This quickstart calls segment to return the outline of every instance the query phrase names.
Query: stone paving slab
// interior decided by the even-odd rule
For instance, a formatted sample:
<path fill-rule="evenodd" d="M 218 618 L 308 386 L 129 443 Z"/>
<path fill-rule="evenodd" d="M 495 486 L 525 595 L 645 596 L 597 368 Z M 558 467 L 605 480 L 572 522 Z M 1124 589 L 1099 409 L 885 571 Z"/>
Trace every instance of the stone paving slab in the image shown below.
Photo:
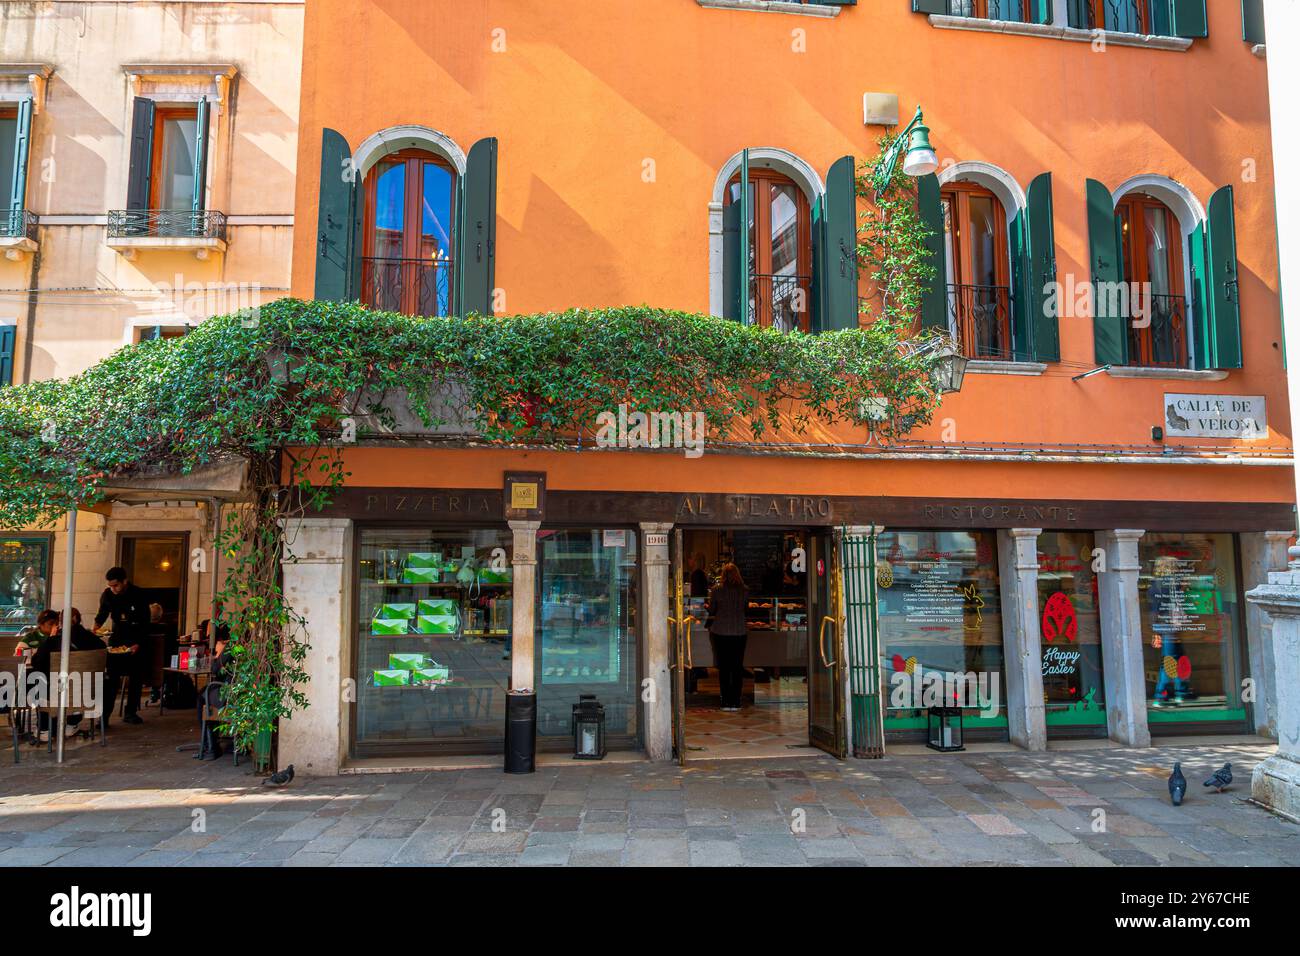
<path fill-rule="evenodd" d="M 25 749 L 18 767 L 0 757 L 0 866 L 823 866 L 1300 866 L 1300 828 L 1247 802 L 1250 770 L 1271 748 L 1254 744 L 1192 745 L 1155 749 L 907 755 L 842 763 L 823 756 L 692 762 L 686 767 L 642 763 L 549 766 L 523 778 L 484 769 L 298 778 L 286 789 L 267 788 L 247 763 L 200 763 L 173 748 L 191 736 L 185 716 L 147 717 L 144 726 L 112 728 L 109 748 L 72 746 L 62 767 L 40 750 Z M 1238 781 L 1223 794 L 1192 792 L 1182 808 L 1169 805 L 1164 780 L 1175 759 L 1193 776 L 1232 760 Z"/>

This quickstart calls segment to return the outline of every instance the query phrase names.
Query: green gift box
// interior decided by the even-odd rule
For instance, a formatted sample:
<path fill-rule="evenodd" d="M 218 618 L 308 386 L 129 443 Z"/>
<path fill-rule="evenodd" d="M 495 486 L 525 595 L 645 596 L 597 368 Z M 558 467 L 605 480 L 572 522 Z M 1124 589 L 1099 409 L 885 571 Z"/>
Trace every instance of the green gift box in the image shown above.
<path fill-rule="evenodd" d="M 447 682 L 450 678 L 450 671 L 449 667 L 435 664 L 427 667 L 413 669 L 410 673 L 412 685 L 423 686 Z"/>
<path fill-rule="evenodd" d="M 433 553 L 416 552 L 407 554 L 405 566 L 409 569 L 441 569 L 443 562 L 443 557 L 441 553 Z"/>
<path fill-rule="evenodd" d="M 411 671 L 402 669 L 394 670 L 374 670 L 373 675 L 373 683 L 375 687 L 405 686 L 410 684 Z"/>
<path fill-rule="evenodd" d="M 417 614 L 422 615 L 439 615 L 456 617 L 457 613 L 457 602 L 453 599 L 440 598 L 419 600 Z"/>
<path fill-rule="evenodd" d="M 403 582 L 410 584 L 433 584 L 441 581 L 441 570 L 436 567 L 415 567 L 407 566 L 403 572 Z"/>
<path fill-rule="evenodd" d="M 389 657 L 388 669 L 397 670 L 414 671 L 427 666 L 432 662 L 428 654 L 414 653 L 391 653 Z"/>
<path fill-rule="evenodd" d="M 409 620 L 416 615 L 416 604 L 412 603 L 398 603 L 394 604 L 383 604 L 375 614 L 375 618 L 392 619 L 404 618 Z"/>
<path fill-rule="evenodd" d="M 478 572 L 478 581 L 482 584 L 509 584 L 512 580 L 512 572 L 510 568 L 505 568 L 501 570 L 496 570 L 489 567 L 483 567 Z"/>
<path fill-rule="evenodd" d="M 458 618 L 454 615 L 422 614 L 417 617 L 416 624 L 416 632 L 423 634 L 455 634 L 458 627 Z"/>
<path fill-rule="evenodd" d="M 371 634 L 383 636 L 405 635 L 409 633 L 411 621 L 405 618 L 394 619 L 375 618 L 371 623 Z"/>

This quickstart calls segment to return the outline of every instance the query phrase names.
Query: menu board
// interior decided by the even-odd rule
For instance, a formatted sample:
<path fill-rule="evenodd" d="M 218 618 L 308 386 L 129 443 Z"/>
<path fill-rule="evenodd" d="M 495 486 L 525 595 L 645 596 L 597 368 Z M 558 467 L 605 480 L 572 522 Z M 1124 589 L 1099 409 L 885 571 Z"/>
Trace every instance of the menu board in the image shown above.
<path fill-rule="evenodd" d="M 949 552 L 921 551 L 910 565 L 908 574 L 902 582 L 905 589 L 902 593 L 902 617 L 909 626 L 939 631 L 962 630 L 969 594 L 961 585 L 963 568 L 952 561 Z"/>

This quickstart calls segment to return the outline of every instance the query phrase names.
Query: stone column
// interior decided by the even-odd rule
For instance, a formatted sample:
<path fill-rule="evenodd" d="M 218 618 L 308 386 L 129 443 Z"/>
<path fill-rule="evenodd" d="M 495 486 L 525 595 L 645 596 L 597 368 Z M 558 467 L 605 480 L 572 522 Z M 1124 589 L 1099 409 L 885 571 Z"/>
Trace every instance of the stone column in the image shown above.
<path fill-rule="evenodd" d="M 1104 552 L 1105 566 L 1098 579 L 1100 624 L 1109 739 L 1131 747 L 1149 747 L 1151 741 L 1147 717 L 1141 622 L 1138 586 L 1139 563 L 1138 543 L 1145 531 L 1130 529 L 1096 531 L 1096 543 Z"/>
<path fill-rule="evenodd" d="M 1276 694 L 1277 688 L 1272 650 L 1271 623 L 1269 617 L 1258 603 L 1248 601 L 1245 616 L 1246 640 L 1249 670 L 1253 686 L 1252 711 L 1255 733 L 1277 740 Z M 1247 591 L 1268 583 L 1268 573 L 1287 570 L 1287 544 L 1293 532 L 1284 531 L 1240 534 L 1243 589 Z"/>
<path fill-rule="evenodd" d="M 1038 597 L 1037 539 L 1042 529 L 1034 528 L 998 529 L 999 575 L 1006 685 L 1006 704 L 1010 741 L 1027 750 L 1045 751 L 1047 742 L 1042 667 L 1042 655 Z"/>
<path fill-rule="evenodd" d="M 1276 704 L 1277 752 L 1256 767 L 1253 773 L 1251 791 L 1254 800 L 1296 822 L 1300 822 L 1300 548 L 1293 548 L 1288 570 L 1270 573 L 1268 582 L 1250 591 L 1247 596 L 1248 601 L 1260 607 L 1271 619 L 1272 651 L 1277 691 Z"/>
<path fill-rule="evenodd" d="M 670 664 L 672 658 L 669 622 L 673 609 L 670 605 L 671 588 L 668 537 L 673 527 L 671 523 L 643 523 L 641 527 L 641 586 L 640 603 L 641 639 L 643 643 L 643 737 L 646 754 L 652 761 L 668 761 L 672 759 L 673 738 L 672 679 Z M 662 543 L 650 544 L 651 535 L 661 536 Z M 650 699 L 645 699 L 648 688 Z"/>
<path fill-rule="evenodd" d="M 336 775 L 349 749 L 350 706 L 355 706 L 356 694 L 352 665 L 353 549 L 353 521 L 345 519 L 305 518 L 293 522 L 286 530 L 286 555 L 282 565 L 284 593 L 288 604 L 305 619 L 309 648 L 303 665 L 309 680 L 302 689 L 310 705 L 280 723 L 278 763 L 281 768 L 293 764 L 297 774 Z"/>
<path fill-rule="evenodd" d="M 511 691 L 533 691 L 535 669 L 534 654 L 534 613 L 536 586 L 536 544 L 540 521 L 515 520 L 507 522 L 513 533 L 512 558 L 512 622 L 511 645 Z"/>

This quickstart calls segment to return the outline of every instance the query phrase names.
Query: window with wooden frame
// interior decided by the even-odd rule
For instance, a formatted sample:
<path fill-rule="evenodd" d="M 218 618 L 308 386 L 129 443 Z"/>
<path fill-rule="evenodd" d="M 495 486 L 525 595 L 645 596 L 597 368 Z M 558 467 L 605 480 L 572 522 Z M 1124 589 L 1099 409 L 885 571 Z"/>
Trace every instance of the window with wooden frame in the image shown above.
<path fill-rule="evenodd" d="M 810 331 L 812 264 L 810 203 L 802 189 L 787 177 L 771 169 L 749 167 L 749 321 L 753 324 L 775 327 L 784 331 Z M 740 178 L 738 174 L 728 185 L 724 205 L 729 206 L 740 201 Z"/>
<path fill-rule="evenodd" d="M 952 182 L 942 187 L 941 196 L 944 224 L 944 247 L 948 289 L 949 327 L 967 357 L 1010 360 L 1013 356 L 1011 336 L 1011 284 L 1006 213 L 1001 202 L 990 190 L 974 183 Z"/>
<path fill-rule="evenodd" d="M 151 159 L 151 194 L 148 208 L 160 210 L 188 210 L 192 208 L 195 191 L 196 151 L 198 136 L 197 106 L 193 105 L 160 105 L 155 108 L 153 151 Z"/>
<path fill-rule="evenodd" d="M 1182 230 L 1174 213 L 1161 201 L 1146 194 L 1129 193 L 1116 204 L 1127 291 L 1129 322 L 1129 365 L 1184 368 L 1188 366 L 1188 309 L 1183 277 Z"/>
<path fill-rule="evenodd" d="M 365 183 L 365 214 L 363 226 L 362 301 L 373 307 L 413 315 L 452 315 L 456 172 L 445 159 L 423 150 L 408 149 L 386 156 L 368 174 Z"/>

